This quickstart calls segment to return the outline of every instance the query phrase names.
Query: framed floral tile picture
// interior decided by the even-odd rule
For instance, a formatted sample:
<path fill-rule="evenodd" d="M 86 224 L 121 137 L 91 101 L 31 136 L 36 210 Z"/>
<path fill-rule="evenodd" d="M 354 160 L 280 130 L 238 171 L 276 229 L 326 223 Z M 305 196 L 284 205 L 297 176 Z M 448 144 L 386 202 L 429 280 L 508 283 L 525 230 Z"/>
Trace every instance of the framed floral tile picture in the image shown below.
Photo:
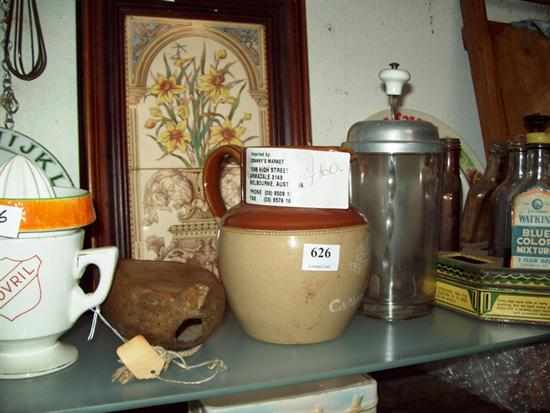
<path fill-rule="evenodd" d="M 310 143 L 309 96 L 307 73 L 304 0 L 225 1 L 221 0 L 193 1 L 83 0 L 79 2 L 79 41 L 82 133 L 81 183 L 93 192 L 98 218 L 91 232 L 90 243 L 95 246 L 115 244 L 121 249 L 122 256 L 141 259 L 193 262 L 215 272 L 217 224 L 205 202 L 202 189 L 202 167 L 210 152 L 223 145 L 304 145 Z M 222 193 L 228 206 L 240 202 L 240 174 L 238 166 L 228 165 L 222 175 Z"/>

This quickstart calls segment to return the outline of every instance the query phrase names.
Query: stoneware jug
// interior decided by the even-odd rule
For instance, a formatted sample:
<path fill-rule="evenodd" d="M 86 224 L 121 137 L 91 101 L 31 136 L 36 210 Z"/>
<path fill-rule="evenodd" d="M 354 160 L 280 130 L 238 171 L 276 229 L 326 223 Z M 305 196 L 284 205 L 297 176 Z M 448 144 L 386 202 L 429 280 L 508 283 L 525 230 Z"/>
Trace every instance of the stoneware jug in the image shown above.
<path fill-rule="evenodd" d="M 214 215 L 222 218 L 220 226 L 218 252 L 218 265 L 231 309 L 247 333 L 258 340 L 282 344 L 296 344 L 315 343 L 333 339 L 342 333 L 356 311 L 367 285 L 368 255 L 368 228 L 365 216 L 349 206 L 348 188 L 331 188 L 331 179 L 341 172 L 344 185 L 349 185 L 349 154 L 333 148 L 310 147 L 298 148 L 265 147 L 245 148 L 227 145 L 215 150 L 206 161 L 204 173 L 205 197 Z M 228 157 L 241 163 L 243 202 L 227 211 L 221 196 L 219 181 L 223 163 Z M 320 153 L 337 152 L 343 155 L 343 160 L 326 164 L 315 159 Z M 300 198 L 300 189 L 310 185 L 316 195 L 327 199 L 320 202 Z M 300 176 L 297 170 L 307 172 L 305 178 Z M 314 208 L 317 203 L 331 208 Z"/>

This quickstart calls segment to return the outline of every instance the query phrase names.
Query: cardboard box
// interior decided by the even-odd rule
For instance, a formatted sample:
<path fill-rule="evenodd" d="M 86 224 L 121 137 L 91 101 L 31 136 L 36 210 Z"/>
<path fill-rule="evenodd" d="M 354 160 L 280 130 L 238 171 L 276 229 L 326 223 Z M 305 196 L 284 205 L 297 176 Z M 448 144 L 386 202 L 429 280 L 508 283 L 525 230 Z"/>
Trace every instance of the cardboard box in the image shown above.
<path fill-rule="evenodd" d="M 550 324 L 550 271 L 514 269 L 502 267 L 500 261 L 493 257 L 469 255 L 455 253 L 443 253 L 439 255 L 437 266 L 435 303 L 440 306 L 474 316 L 481 319 L 511 322 L 541 324 Z"/>
<path fill-rule="evenodd" d="M 192 403 L 190 413 L 376 413 L 377 399 L 377 382 L 369 376 L 363 375 L 354 375 L 316 382 L 301 384 L 267 390 L 263 390 L 230 396 L 209 399 Z"/>

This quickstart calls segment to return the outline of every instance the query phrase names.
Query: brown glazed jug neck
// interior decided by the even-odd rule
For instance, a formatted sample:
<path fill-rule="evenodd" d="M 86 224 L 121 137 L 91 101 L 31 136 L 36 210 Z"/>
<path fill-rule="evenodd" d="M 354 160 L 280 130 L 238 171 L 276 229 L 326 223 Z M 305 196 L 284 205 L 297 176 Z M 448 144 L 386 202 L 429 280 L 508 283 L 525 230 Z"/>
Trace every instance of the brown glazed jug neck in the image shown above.
<path fill-rule="evenodd" d="M 243 203 L 233 208 L 224 216 L 223 222 L 223 226 L 250 229 L 273 230 L 296 230 L 319 229 L 335 228 L 356 225 L 361 225 L 367 223 L 366 219 L 359 211 L 354 208 L 344 209 L 327 209 L 305 208 L 275 207 L 256 205 Z"/>

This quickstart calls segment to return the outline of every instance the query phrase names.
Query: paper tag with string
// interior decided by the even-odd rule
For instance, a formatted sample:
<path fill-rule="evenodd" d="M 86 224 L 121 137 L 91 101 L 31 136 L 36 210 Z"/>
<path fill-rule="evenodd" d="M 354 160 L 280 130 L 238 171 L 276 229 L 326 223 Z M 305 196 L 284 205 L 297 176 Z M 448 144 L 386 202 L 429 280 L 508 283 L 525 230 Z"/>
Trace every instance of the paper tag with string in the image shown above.
<path fill-rule="evenodd" d="M 158 378 L 164 368 L 165 362 L 142 335 L 138 335 L 117 348 L 116 352 L 118 356 L 123 363 L 137 379 L 145 379 Z"/>
<path fill-rule="evenodd" d="M 151 347 L 145 338 L 139 336 L 132 338 L 133 344 L 129 346 L 121 345 L 117 350 L 120 361 L 123 365 L 114 372 L 111 381 L 126 384 L 135 377 L 139 379 L 148 379 L 153 378 L 170 383 L 181 384 L 200 384 L 205 383 L 213 379 L 221 372 L 228 370 L 222 359 L 207 360 L 196 364 L 188 364 L 184 357 L 190 357 L 199 351 L 202 346 L 198 345 L 190 349 L 182 351 L 175 351 L 167 350 L 160 346 Z M 210 374 L 204 377 L 194 380 L 184 380 L 164 378 L 160 375 L 172 364 L 186 371 L 202 368 L 210 369 Z M 94 314 L 88 340 L 92 340 L 94 335 L 98 318 L 123 342 L 127 344 L 128 340 L 121 335 L 109 322 L 101 313 L 99 306 L 91 309 Z M 151 356 L 150 349 L 160 358 L 161 364 L 155 356 Z M 139 370 L 140 378 L 133 372 L 137 369 Z M 145 353 L 147 362 L 141 358 Z M 134 370 L 129 367 L 131 365 Z"/>

